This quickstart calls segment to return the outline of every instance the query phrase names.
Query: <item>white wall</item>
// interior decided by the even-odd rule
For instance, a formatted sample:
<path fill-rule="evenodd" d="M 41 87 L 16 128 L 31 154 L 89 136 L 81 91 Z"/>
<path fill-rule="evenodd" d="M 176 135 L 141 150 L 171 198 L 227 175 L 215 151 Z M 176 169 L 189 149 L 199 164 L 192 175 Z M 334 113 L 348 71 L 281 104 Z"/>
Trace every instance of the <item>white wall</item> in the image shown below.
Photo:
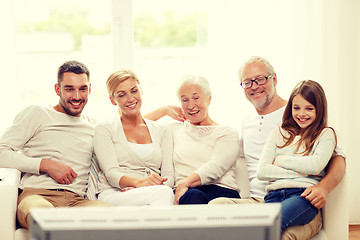
<path fill-rule="evenodd" d="M 275 0 L 271 1 L 259 0 L 243 2 L 239 1 L 234 5 L 235 1 L 229 0 L 219 7 L 214 3 L 212 16 L 209 25 L 210 52 L 207 58 L 208 67 L 212 82 L 221 82 L 214 90 L 213 110 L 220 121 L 237 127 L 242 116 L 253 110 L 249 102 L 244 98 L 240 87 L 232 82 L 237 81 L 236 72 L 244 59 L 252 55 L 259 55 L 268 59 L 273 64 L 278 75 L 278 92 L 285 99 L 297 82 L 307 79 L 312 79 L 320 82 L 326 91 L 329 107 L 329 122 L 337 130 L 339 144 L 347 155 L 347 174 L 349 185 L 349 206 L 344 206 L 344 211 L 349 211 L 349 224 L 360 224 L 360 210 L 357 206 L 360 199 L 360 165 L 357 139 L 360 135 L 359 123 L 360 109 L 358 97 L 360 86 L 360 1 L 354 0 L 333 0 L 313 1 L 309 0 L 297 1 Z M 226 14 L 220 15 L 223 10 Z M 226 98 L 223 93 L 228 93 Z"/>
<path fill-rule="evenodd" d="M 347 175 L 349 179 L 349 218 L 350 224 L 360 224 L 360 208 L 357 206 L 360 199 L 360 170 L 359 151 L 356 149 L 359 147 L 358 140 L 360 133 L 359 121 L 360 115 L 359 97 L 360 81 L 360 1 L 354 0 L 344 0 L 340 1 L 334 0 L 326 0 L 324 3 L 324 18 L 325 22 L 323 43 L 324 47 L 324 53 L 322 57 L 323 65 L 323 72 L 325 77 L 330 111 L 332 114 L 331 118 L 335 127 L 339 134 L 341 147 L 344 149 L 347 155 Z"/>

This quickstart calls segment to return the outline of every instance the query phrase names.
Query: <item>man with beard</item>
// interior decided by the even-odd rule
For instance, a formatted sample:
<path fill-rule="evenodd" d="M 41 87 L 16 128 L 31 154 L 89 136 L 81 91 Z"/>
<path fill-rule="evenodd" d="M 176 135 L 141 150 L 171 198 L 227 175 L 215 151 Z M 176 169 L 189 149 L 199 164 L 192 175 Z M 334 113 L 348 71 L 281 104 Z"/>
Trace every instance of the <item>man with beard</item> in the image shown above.
<path fill-rule="evenodd" d="M 245 96 L 253 105 L 258 113 L 244 118 L 241 129 L 243 153 L 247 163 L 250 183 L 250 199 L 217 198 L 209 203 L 211 204 L 229 204 L 233 203 L 237 204 L 250 203 L 263 203 L 266 193 L 265 189 L 269 182 L 264 181 L 260 181 L 257 177 L 256 173 L 260 155 L 267 139 L 273 128 L 281 126 L 282 118 L 287 102 L 278 95 L 276 90 L 277 80 L 277 76 L 273 67 L 267 60 L 261 57 L 254 56 L 249 58 L 243 65 L 239 72 L 239 77 L 241 85 L 244 89 Z M 338 147 L 328 165 L 326 176 L 317 184 L 306 189 L 301 196 L 305 198 L 318 209 L 322 208 L 325 204 L 327 196 L 337 185 L 341 180 L 345 173 L 345 162 L 344 155 Z M 316 218 L 307 225 L 290 227 L 283 232 L 282 239 L 309 239 L 315 235 L 320 231 L 322 224 L 322 219 L 320 213 Z"/>
<path fill-rule="evenodd" d="M 83 64 L 76 61 L 67 61 L 58 68 L 58 80 L 55 86 L 55 91 L 59 98 L 59 102 L 55 107 L 30 106 L 21 111 L 15 118 L 13 125 L 8 128 L 0 139 L 0 167 L 15 168 L 22 172 L 22 177 L 19 187 L 22 191 L 18 199 L 17 217 L 21 226 L 29 229 L 29 214 L 31 208 L 40 207 L 74 207 L 97 206 L 109 206 L 109 204 L 98 201 L 92 201 L 84 198 L 88 183 L 92 150 L 92 143 L 95 122 L 90 118 L 81 114 L 87 102 L 91 89 L 91 85 L 89 81 L 89 69 Z"/>

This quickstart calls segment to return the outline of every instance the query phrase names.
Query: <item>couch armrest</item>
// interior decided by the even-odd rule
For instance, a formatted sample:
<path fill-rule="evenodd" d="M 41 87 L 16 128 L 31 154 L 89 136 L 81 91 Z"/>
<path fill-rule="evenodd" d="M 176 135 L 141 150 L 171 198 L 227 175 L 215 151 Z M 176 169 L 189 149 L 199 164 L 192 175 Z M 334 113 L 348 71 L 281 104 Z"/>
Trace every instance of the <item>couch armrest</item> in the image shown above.
<path fill-rule="evenodd" d="M 18 187 L 20 180 L 20 171 L 15 169 L 5 168 L 0 168 L 0 179 L 1 177 L 0 186 L 1 197 L 0 200 L 0 213 L 1 211 L 0 220 L 0 225 L 1 239 L 12 240 L 14 239 L 14 235 L 16 228 L 16 214 L 18 191 Z"/>
<path fill-rule="evenodd" d="M 323 215 L 323 228 L 325 232 L 327 239 L 330 240 L 348 239 L 348 230 L 349 232 L 348 226 L 349 222 L 348 193 L 348 189 L 347 178 L 346 173 L 341 181 L 338 185 L 334 190 L 330 192 L 326 203 L 322 211 Z"/>

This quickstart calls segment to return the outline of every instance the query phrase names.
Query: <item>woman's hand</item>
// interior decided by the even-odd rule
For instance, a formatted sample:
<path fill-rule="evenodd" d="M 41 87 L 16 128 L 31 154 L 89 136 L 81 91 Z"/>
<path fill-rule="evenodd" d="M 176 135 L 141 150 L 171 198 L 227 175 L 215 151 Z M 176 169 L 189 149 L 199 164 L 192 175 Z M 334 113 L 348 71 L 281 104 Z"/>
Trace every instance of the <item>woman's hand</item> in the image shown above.
<path fill-rule="evenodd" d="M 179 204 L 179 200 L 186 192 L 190 188 L 196 187 L 202 185 L 200 177 L 197 173 L 193 173 L 181 181 L 180 181 L 176 188 L 174 205 L 178 205 Z"/>
<path fill-rule="evenodd" d="M 175 120 L 183 122 L 187 119 L 186 118 L 181 107 L 176 106 L 172 105 L 169 105 L 165 107 L 166 111 L 166 115 L 170 117 Z"/>
<path fill-rule="evenodd" d="M 173 119 L 179 121 L 183 122 L 187 119 L 186 118 L 183 112 L 182 108 L 174 105 L 166 105 L 154 110 L 154 111 L 148 113 L 143 116 L 146 118 L 155 121 L 165 116 L 168 116 Z"/>
<path fill-rule="evenodd" d="M 175 199 L 174 203 L 175 205 L 179 205 L 179 199 L 188 191 L 189 187 L 188 187 L 186 182 L 184 181 L 183 181 L 179 183 L 176 189 L 175 195 Z"/>
<path fill-rule="evenodd" d="M 122 188 L 121 191 L 121 192 L 125 192 L 136 188 L 134 187 L 124 187 L 126 188 Z"/>
<path fill-rule="evenodd" d="M 137 187 L 149 186 L 158 185 L 163 185 L 163 183 L 167 181 L 167 178 L 163 178 L 157 174 L 154 173 L 144 179 L 141 179 L 136 186 Z"/>

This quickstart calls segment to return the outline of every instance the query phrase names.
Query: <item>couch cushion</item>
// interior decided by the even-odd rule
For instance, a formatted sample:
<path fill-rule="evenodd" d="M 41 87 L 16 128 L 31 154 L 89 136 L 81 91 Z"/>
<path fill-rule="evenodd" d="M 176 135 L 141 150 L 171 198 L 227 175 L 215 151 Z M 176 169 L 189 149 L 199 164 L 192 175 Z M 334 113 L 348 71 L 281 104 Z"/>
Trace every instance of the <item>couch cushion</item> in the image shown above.
<path fill-rule="evenodd" d="M 16 230 L 15 233 L 15 240 L 29 240 L 30 238 L 30 231 L 28 229 L 22 228 L 20 228 Z"/>
<path fill-rule="evenodd" d="M 99 178 L 99 174 L 100 170 L 97 158 L 95 154 L 93 154 L 91 160 L 89 178 L 89 182 L 87 191 L 87 195 L 86 197 L 91 200 L 97 200 L 96 195 L 98 184 Z"/>

